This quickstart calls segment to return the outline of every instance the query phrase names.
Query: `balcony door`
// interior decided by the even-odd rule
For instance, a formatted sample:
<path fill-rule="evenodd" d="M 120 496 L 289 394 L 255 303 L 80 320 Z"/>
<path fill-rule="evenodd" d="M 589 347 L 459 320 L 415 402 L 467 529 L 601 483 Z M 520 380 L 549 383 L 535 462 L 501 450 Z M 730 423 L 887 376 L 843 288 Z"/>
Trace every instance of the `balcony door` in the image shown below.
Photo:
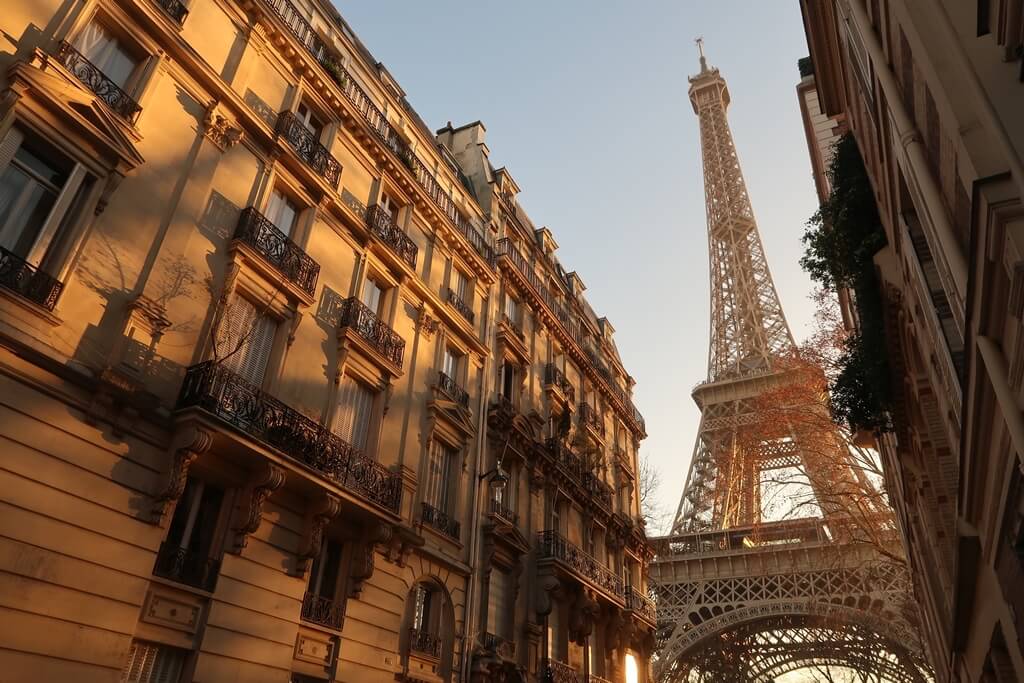
<path fill-rule="evenodd" d="M 75 48 L 107 77 L 124 91 L 131 77 L 139 66 L 139 60 L 106 28 L 94 19 L 80 32 L 73 43 Z"/>
<path fill-rule="evenodd" d="M 347 375 L 340 382 L 336 417 L 334 428 L 335 433 L 356 449 L 365 451 L 369 445 L 369 435 L 375 392 L 358 381 Z"/>
<path fill-rule="evenodd" d="M 216 359 L 220 360 L 223 366 L 257 388 L 263 385 L 272 349 L 278 323 L 264 311 L 259 310 L 256 305 L 243 296 L 235 296 L 228 305 L 221 323 L 216 348 Z"/>
<path fill-rule="evenodd" d="M 272 192 L 268 203 L 266 217 L 276 227 L 287 237 L 291 237 L 301 209 L 289 198 L 276 187 Z"/>
<path fill-rule="evenodd" d="M 457 454 L 455 449 L 435 439 L 431 443 L 428 460 L 427 477 L 424 495 L 424 501 L 438 511 L 448 514 L 452 513 L 452 488 L 451 479 Z"/>

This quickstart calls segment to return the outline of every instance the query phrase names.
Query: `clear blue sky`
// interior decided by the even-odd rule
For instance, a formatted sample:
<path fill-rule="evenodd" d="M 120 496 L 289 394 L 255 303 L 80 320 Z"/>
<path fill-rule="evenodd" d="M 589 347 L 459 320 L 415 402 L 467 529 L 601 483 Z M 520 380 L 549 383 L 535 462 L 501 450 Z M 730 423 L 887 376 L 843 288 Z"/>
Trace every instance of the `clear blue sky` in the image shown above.
<path fill-rule="evenodd" d="M 494 166 L 506 166 L 523 189 L 519 199 L 535 223 L 554 231 L 562 264 L 581 273 L 593 308 L 612 322 L 625 367 L 637 380 L 636 403 L 645 416 L 650 437 L 641 446 L 661 473 L 660 504 L 674 511 L 682 490 L 700 416 L 689 390 L 706 376 L 709 306 L 706 228 L 697 122 L 687 98 L 687 76 L 699 70 L 693 38 L 703 34 L 709 63 L 720 68 L 731 89 L 730 121 L 773 275 L 794 334 L 802 338 L 811 315 L 810 282 L 798 266 L 803 225 L 817 206 L 795 88 L 799 78 L 797 60 L 808 53 L 797 2 L 643 0 L 479 2 L 336 1 L 338 9 L 367 46 L 401 84 L 413 106 L 431 128 L 483 120 Z"/>

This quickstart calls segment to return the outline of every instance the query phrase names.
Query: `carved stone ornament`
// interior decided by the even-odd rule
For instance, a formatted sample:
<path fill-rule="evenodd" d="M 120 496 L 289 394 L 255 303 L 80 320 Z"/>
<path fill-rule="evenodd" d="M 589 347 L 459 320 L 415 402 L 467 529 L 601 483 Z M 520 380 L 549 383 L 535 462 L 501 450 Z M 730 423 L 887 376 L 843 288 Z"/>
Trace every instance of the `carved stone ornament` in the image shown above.
<path fill-rule="evenodd" d="M 539 577 L 535 583 L 536 589 L 536 607 L 535 611 L 539 618 L 547 616 L 552 610 L 554 603 L 554 598 L 558 596 L 561 592 L 561 583 L 556 577 L 549 575 Z"/>
<path fill-rule="evenodd" d="M 440 326 L 439 320 L 431 315 L 431 313 L 425 303 L 419 309 L 418 324 L 425 339 L 430 340 L 435 333 L 439 330 Z"/>
<path fill-rule="evenodd" d="M 424 545 L 424 539 L 412 528 L 396 525 L 384 525 L 380 530 L 376 540 L 382 547 L 382 551 L 386 559 L 400 567 L 405 567 L 409 555 L 414 548 Z"/>
<path fill-rule="evenodd" d="M 357 544 L 353 552 L 348 595 L 352 598 L 359 598 L 365 581 L 372 577 L 375 568 L 374 564 L 375 544 L 371 541 L 364 541 Z"/>
<path fill-rule="evenodd" d="M 226 151 L 242 140 L 244 133 L 240 127 L 221 113 L 219 103 L 214 101 L 207 107 L 204 117 L 203 126 L 204 124 L 203 134 L 222 151 Z"/>
<path fill-rule="evenodd" d="M 304 526 L 303 536 L 297 554 L 296 575 L 301 576 L 308 570 L 312 560 L 320 554 L 325 530 L 331 520 L 339 515 L 341 508 L 341 500 L 333 495 L 324 493 L 315 501 L 311 502 L 307 509 Z"/>
<path fill-rule="evenodd" d="M 194 426 L 190 426 L 178 433 L 171 447 L 171 465 L 164 488 L 155 495 L 151 516 L 151 522 L 164 526 L 167 512 L 171 504 L 176 503 L 184 492 L 190 466 L 198 456 L 208 450 L 212 444 L 213 438 L 210 432 Z"/>
<path fill-rule="evenodd" d="M 247 544 L 247 537 L 258 529 L 261 522 L 263 505 L 273 492 L 277 491 L 284 485 L 286 478 L 285 471 L 280 467 L 271 463 L 264 463 L 260 470 L 253 474 L 246 488 L 246 493 L 241 499 L 237 513 L 237 519 L 234 529 L 234 541 L 230 552 L 238 555 Z"/>

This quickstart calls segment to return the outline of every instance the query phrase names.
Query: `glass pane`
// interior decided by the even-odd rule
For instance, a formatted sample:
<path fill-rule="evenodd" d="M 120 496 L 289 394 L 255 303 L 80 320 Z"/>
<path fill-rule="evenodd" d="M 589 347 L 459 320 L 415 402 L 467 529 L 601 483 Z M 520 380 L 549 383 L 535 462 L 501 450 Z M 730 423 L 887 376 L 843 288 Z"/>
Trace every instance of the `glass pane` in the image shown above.
<path fill-rule="evenodd" d="M 0 177 L 0 245 L 23 258 L 27 258 L 57 198 L 57 194 L 28 175 L 21 169 L 12 163 Z"/>
<path fill-rule="evenodd" d="M 291 236 L 292 231 L 298 215 L 299 211 L 298 207 L 279 191 L 275 189 L 272 193 L 267 211 L 267 218 L 282 232 L 287 236 Z"/>
<path fill-rule="evenodd" d="M 364 283 L 361 300 L 363 304 L 376 314 L 379 312 L 382 290 L 372 279 L 367 278 Z"/>

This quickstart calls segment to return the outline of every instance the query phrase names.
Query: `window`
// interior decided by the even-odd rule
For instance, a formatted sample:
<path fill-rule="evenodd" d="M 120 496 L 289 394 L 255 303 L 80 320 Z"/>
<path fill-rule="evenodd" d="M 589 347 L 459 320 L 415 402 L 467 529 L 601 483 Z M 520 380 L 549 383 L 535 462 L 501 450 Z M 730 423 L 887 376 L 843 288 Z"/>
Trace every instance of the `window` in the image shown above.
<path fill-rule="evenodd" d="M 551 530 L 558 532 L 561 532 L 561 516 L 558 502 L 557 501 L 552 504 L 551 515 Z"/>
<path fill-rule="evenodd" d="M 380 316 L 384 290 L 377 282 L 370 278 L 365 278 L 360 299 L 362 303 L 376 315 Z"/>
<path fill-rule="evenodd" d="M 295 227 L 301 208 L 279 190 L 275 188 L 271 194 L 267 208 L 267 219 L 277 227 L 281 232 L 290 237 Z"/>
<path fill-rule="evenodd" d="M 505 303 L 505 317 L 514 324 L 519 326 L 519 304 L 517 300 L 510 295 L 506 294 Z"/>
<path fill-rule="evenodd" d="M 10 130 L 0 143 L 0 247 L 38 268 L 43 263 L 44 257 L 53 249 L 59 249 L 64 226 L 78 213 L 93 179 L 86 174 L 83 167 L 60 153 L 41 139 L 27 131 L 15 127 Z"/>
<path fill-rule="evenodd" d="M 188 477 L 183 494 L 176 506 L 166 539 L 160 548 L 154 570 L 155 575 L 211 591 L 217 575 L 217 565 L 213 558 L 217 543 L 217 535 L 224 496 L 223 489 L 193 477 Z"/>
<path fill-rule="evenodd" d="M 319 140 L 323 128 L 323 124 L 319 119 L 305 103 L 300 103 L 296 111 L 296 116 L 304 126 L 315 138 Z"/>
<path fill-rule="evenodd" d="M 397 222 L 397 219 L 399 206 L 396 200 L 386 193 L 382 192 L 377 202 L 379 209 L 385 213 L 393 222 Z"/>
<path fill-rule="evenodd" d="M 334 429 L 335 433 L 354 447 L 360 450 L 365 450 L 367 446 L 375 392 L 351 377 L 345 375 L 340 384 L 337 412 Z"/>
<path fill-rule="evenodd" d="M 324 538 L 319 555 L 315 558 L 309 577 L 307 592 L 302 604 L 301 619 L 320 624 L 339 630 L 342 625 L 342 614 L 339 597 L 339 584 L 342 553 L 342 544 L 332 539 Z"/>
<path fill-rule="evenodd" d="M 129 50 L 103 26 L 94 19 L 79 33 L 73 44 L 79 52 L 120 88 L 125 89 L 139 65 L 137 57 Z"/>
<path fill-rule="evenodd" d="M 511 593 L 511 583 L 509 573 L 502 567 L 494 566 L 490 572 L 487 623 L 487 632 L 505 639 L 509 638 L 509 626 L 513 618 L 514 604 Z"/>
<path fill-rule="evenodd" d="M 221 323 L 216 345 L 216 358 L 221 359 L 225 368 L 233 372 L 246 381 L 258 387 L 263 385 L 277 327 L 276 321 L 243 296 L 236 296 L 228 305 Z"/>
<path fill-rule="evenodd" d="M 446 513 L 450 512 L 454 497 L 451 484 L 451 478 L 457 456 L 456 450 L 437 440 L 433 440 L 430 447 L 424 501 L 436 509 Z"/>
<path fill-rule="evenodd" d="M 469 279 L 460 269 L 452 267 L 452 289 L 458 298 L 464 302 L 469 304 L 468 292 L 469 294 Z"/>
<path fill-rule="evenodd" d="M 127 662 L 121 677 L 121 683 L 178 683 L 187 655 L 186 651 L 155 643 L 143 641 L 133 641 L 130 648 Z"/>
<path fill-rule="evenodd" d="M 512 361 L 506 360 L 501 367 L 501 395 L 510 401 L 514 399 L 514 393 L 516 374 L 515 365 Z"/>
<path fill-rule="evenodd" d="M 459 377 L 459 370 L 461 366 L 462 356 L 459 352 L 446 345 L 443 352 L 442 367 L 442 372 L 456 382 Z"/>

